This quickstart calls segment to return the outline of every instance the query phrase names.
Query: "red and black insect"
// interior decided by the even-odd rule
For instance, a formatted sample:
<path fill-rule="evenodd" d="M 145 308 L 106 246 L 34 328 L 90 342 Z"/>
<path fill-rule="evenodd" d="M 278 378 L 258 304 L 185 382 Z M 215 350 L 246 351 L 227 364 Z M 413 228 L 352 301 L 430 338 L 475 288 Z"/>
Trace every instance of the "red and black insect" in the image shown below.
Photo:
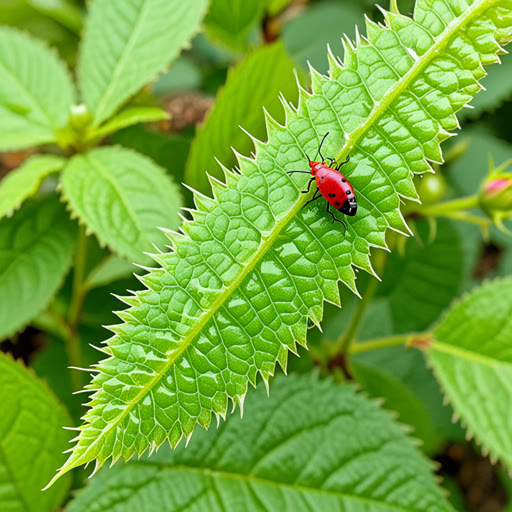
<path fill-rule="evenodd" d="M 308 159 L 312 177 L 307 184 L 307 189 L 302 191 L 302 193 L 309 193 L 312 182 L 316 180 L 317 189 L 314 194 L 313 198 L 306 202 L 304 206 L 323 196 L 327 202 L 327 211 L 332 216 L 333 220 L 342 223 L 346 227 L 345 223 L 335 217 L 333 213 L 329 210 L 329 206 L 333 206 L 340 212 L 349 216 L 355 216 L 357 211 L 357 199 L 353 188 L 349 181 L 339 171 L 342 166 L 349 162 L 350 158 L 348 155 L 345 161 L 334 167 L 335 159 L 329 157 L 330 166 L 326 166 L 326 159 L 322 156 L 321 149 L 324 142 L 329 133 L 327 132 L 321 142 L 317 152 L 323 161 L 319 162 L 312 161 L 306 154 Z M 300 173 L 311 174 L 307 171 L 300 171 L 288 171 L 288 174 L 295 173 Z"/>

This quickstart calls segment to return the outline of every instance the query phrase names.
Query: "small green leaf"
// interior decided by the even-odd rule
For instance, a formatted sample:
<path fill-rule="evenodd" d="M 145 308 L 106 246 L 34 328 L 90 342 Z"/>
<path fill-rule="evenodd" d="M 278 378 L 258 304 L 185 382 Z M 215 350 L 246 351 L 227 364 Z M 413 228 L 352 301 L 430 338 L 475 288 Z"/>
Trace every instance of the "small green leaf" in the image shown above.
<path fill-rule="evenodd" d="M 512 435 L 510 427 L 510 412 L 512 401 L 512 287 L 512 277 L 487 283 L 456 304 L 436 328 L 434 332 L 434 341 L 428 353 L 428 357 L 445 393 L 451 402 L 456 412 L 467 426 L 468 432 L 475 437 L 494 458 L 498 458 L 512 468 Z"/>
<path fill-rule="evenodd" d="M 0 183 L 0 218 L 11 215 L 15 210 L 19 208 L 23 201 L 32 196 L 36 193 L 42 181 L 49 175 L 59 171 L 65 166 L 66 159 L 51 155 L 37 155 L 26 161 L 22 166 L 8 174 Z"/>
<path fill-rule="evenodd" d="M 265 122 L 262 106 L 266 108 L 270 115 L 278 117 L 278 121 L 282 121 L 283 113 L 278 95 L 281 91 L 287 100 L 296 102 L 298 95 L 295 77 L 293 73 L 294 65 L 281 44 L 275 44 L 254 51 L 230 72 L 225 86 L 219 94 L 213 108 L 200 128 L 192 144 L 185 172 L 185 181 L 196 189 L 204 193 L 210 193 L 211 187 L 206 173 L 218 178 L 223 178 L 223 171 L 216 162 L 216 158 L 229 168 L 233 167 L 237 162 L 231 146 L 241 154 L 249 153 L 253 145 L 251 139 L 242 131 L 241 126 L 256 137 L 263 139 L 265 135 Z M 259 87 L 254 87 L 255 82 Z"/>
<path fill-rule="evenodd" d="M 207 6 L 206 0 L 131 0 L 92 0 L 89 6 L 90 12 L 86 27 L 79 66 L 79 80 L 85 103 L 95 118 L 95 126 L 99 126 L 107 119 L 130 97 L 162 71 L 189 41 L 197 31 Z"/>
<path fill-rule="evenodd" d="M 390 255 L 387 261 L 380 292 L 388 297 L 393 318 L 394 334 L 425 329 L 430 326 L 449 305 L 458 292 L 462 280 L 463 268 L 463 254 L 457 231 L 449 222 L 440 220 L 438 224 L 435 240 L 429 241 L 430 230 L 426 222 L 417 223 L 418 236 L 407 240 L 406 250 L 404 256 L 396 252 Z"/>
<path fill-rule="evenodd" d="M 173 451 L 166 447 L 148 459 L 131 462 L 99 473 L 90 486 L 80 493 L 66 512 L 123 512 L 136 509 L 140 512 L 163 510 L 170 512 L 189 510 L 216 512 L 264 511 L 322 512 L 340 510 L 355 512 L 447 512 L 451 509 L 433 477 L 431 464 L 419 452 L 400 427 L 391 420 L 390 415 L 347 385 L 341 385 L 308 376 L 281 376 L 273 383 L 269 399 L 263 387 L 252 391 L 247 395 L 247 412 L 243 420 L 232 415 L 220 428 L 196 432 L 186 449 L 183 445 Z"/>
<path fill-rule="evenodd" d="M 143 251 L 154 251 L 153 243 L 160 247 L 168 240 L 158 227 L 174 229 L 179 225 L 178 212 L 181 206 L 179 190 L 163 170 L 148 159 L 133 151 L 119 147 L 104 147 L 72 158 L 62 173 L 62 192 L 72 210 L 98 238 L 103 243 L 122 256 L 138 263 L 147 261 Z"/>
<path fill-rule="evenodd" d="M 441 438 L 435 429 L 426 407 L 420 400 L 406 385 L 393 375 L 377 368 L 354 362 L 352 369 L 353 375 L 367 393 L 374 397 L 384 399 L 384 407 L 397 412 L 399 421 L 412 427 L 411 435 L 422 441 L 422 448 L 427 453 L 434 453 L 439 446 Z"/>
<path fill-rule="evenodd" d="M 3 27 L 0 30 L 0 151 L 13 150 L 56 141 L 58 132 L 66 126 L 71 104 L 75 101 L 75 93 L 72 81 L 64 65 L 43 43 L 11 28 Z"/>
<path fill-rule="evenodd" d="M 154 122 L 169 119 L 169 114 L 162 109 L 157 107 L 135 106 L 127 106 L 106 123 L 99 127 L 92 130 L 87 139 L 89 141 L 94 141 L 98 142 L 105 137 L 110 134 L 132 125 L 142 123 Z"/>
<path fill-rule="evenodd" d="M 0 510 L 7 512 L 54 512 L 62 502 L 66 495 L 70 485 L 69 475 L 54 488 L 44 492 L 40 491 L 51 476 L 56 465 L 61 464 L 64 458 L 61 452 L 66 448 L 70 437 L 60 426 L 69 424 L 70 420 L 64 409 L 47 387 L 20 363 L 16 362 L 10 357 L 0 352 L 0 400 L 2 411 L 0 418 Z"/>
<path fill-rule="evenodd" d="M 61 203 L 53 195 L 41 200 L 28 202 L 11 218 L 5 218 L 0 221 L 0 296 L 4 298 L 0 312 L 0 339 L 10 336 L 30 322 L 47 304 L 54 295 L 62 282 L 71 262 L 75 236 L 75 227 Z"/>
<path fill-rule="evenodd" d="M 224 46 L 234 52 L 243 52 L 247 50 L 249 35 L 251 31 L 256 25 L 261 18 L 263 13 L 263 0 L 212 0 L 209 11 L 204 20 L 205 32 L 211 40 Z"/>

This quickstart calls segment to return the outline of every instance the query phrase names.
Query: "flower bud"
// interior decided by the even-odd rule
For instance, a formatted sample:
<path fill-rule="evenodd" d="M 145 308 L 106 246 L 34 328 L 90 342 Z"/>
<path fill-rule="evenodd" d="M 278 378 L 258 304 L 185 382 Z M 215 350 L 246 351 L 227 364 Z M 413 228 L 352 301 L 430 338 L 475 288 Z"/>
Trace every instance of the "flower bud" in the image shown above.
<path fill-rule="evenodd" d="M 479 197 L 479 202 L 482 209 L 501 230 L 506 230 L 503 224 L 504 219 L 512 218 L 512 172 L 503 172 L 511 162 L 507 161 L 496 169 L 491 168 L 489 175 L 483 182 L 480 188 Z"/>

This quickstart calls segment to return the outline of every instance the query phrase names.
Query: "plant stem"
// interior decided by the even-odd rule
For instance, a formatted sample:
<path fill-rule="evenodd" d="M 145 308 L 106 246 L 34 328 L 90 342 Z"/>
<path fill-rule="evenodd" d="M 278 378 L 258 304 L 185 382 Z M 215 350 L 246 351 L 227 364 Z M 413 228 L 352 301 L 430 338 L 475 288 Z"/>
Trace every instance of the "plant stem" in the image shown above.
<path fill-rule="evenodd" d="M 71 302 L 68 313 L 68 318 L 69 334 L 65 340 L 68 357 L 71 366 L 82 367 L 82 356 L 81 341 L 78 329 L 84 299 L 86 292 L 84 285 L 84 280 L 87 245 L 87 239 L 84 226 L 80 226 L 77 237 L 77 242 L 74 263 L 73 285 Z M 83 376 L 81 372 L 73 371 L 71 375 L 73 387 L 76 391 L 83 386 Z"/>
<path fill-rule="evenodd" d="M 350 354 L 355 354 L 378 349 L 401 345 L 408 345 L 415 339 L 428 335 L 425 333 L 412 333 L 412 334 L 392 336 L 377 339 L 366 342 L 361 342 L 353 344 L 350 349 Z"/>
<path fill-rule="evenodd" d="M 354 339 L 364 314 L 374 295 L 378 286 L 379 282 L 377 279 L 371 279 L 365 292 L 362 298 L 357 305 L 346 329 L 336 341 L 333 348 L 333 355 L 339 354 L 343 355 L 350 351 L 350 346 Z M 383 268 L 388 254 L 384 251 L 377 252 L 374 264 L 376 272 L 379 273 Z"/>
<path fill-rule="evenodd" d="M 463 198 L 457 199 L 428 206 L 421 206 L 415 211 L 426 217 L 444 216 L 448 213 L 464 210 L 477 208 L 479 205 L 478 195 L 474 195 Z"/>

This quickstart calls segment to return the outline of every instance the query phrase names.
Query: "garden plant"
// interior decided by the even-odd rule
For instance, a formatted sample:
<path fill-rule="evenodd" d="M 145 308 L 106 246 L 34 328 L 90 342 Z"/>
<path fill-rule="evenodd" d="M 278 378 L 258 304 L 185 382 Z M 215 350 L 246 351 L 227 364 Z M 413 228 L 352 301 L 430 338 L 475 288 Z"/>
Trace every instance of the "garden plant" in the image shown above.
<path fill-rule="evenodd" d="M 0 511 L 68 512 L 195 511 L 499 512 L 512 509 L 512 165 L 512 61 L 505 48 L 512 39 L 512 0 L 205 0 L 4 0 L 0 5 L 0 471 Z"/>

